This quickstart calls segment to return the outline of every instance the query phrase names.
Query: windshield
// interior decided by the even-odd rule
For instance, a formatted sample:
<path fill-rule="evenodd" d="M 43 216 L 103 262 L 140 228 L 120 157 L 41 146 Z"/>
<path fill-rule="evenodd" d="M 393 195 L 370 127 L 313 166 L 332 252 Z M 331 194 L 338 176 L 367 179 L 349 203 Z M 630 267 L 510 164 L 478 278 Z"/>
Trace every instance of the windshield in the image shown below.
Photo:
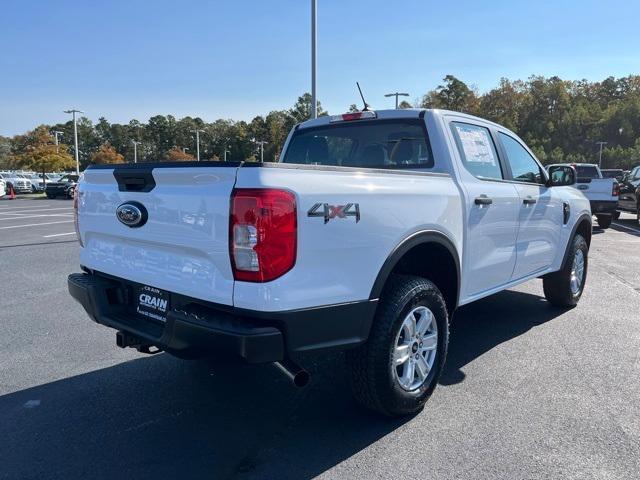
<path fill-rule="evenodd" d="M 593 166 L 576 165 L 575 168 L 577 173 L 577 177 L 580 178 L 591 179 L 595 179 L 599 178 L 597 167 Z"/>
<path fill-rule="evenodd" d="M 434 163 L 423 122 L 417 119 L 399 119 L 397 120 L 380 120 L 339 123 L 320 127 L 295 130 L 283 159 L 283 163 L 323 165 L 375 168 L 431 168 Z"/>

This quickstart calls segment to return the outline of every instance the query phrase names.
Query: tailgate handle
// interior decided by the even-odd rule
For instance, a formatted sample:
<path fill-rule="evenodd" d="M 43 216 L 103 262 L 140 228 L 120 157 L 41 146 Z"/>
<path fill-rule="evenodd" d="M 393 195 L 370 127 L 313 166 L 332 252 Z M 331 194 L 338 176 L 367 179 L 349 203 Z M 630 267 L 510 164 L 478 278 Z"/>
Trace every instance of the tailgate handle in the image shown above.
<path fill-rule="evenodd" d="M 124 192 L 150 192 L 156 185 L 153 177 L 151 168 L 139 168 L 115 167 L 113 174 L 118 184 L 119 191 Z"/>

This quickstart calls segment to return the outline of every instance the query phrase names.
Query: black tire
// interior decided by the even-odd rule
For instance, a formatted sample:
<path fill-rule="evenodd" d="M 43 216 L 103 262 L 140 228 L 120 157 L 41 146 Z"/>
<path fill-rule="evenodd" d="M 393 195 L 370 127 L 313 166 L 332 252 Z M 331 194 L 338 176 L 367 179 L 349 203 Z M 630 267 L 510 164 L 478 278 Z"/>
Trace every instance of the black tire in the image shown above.
<path fill-rule="evenodd" d="M 638 204 L 636 210 L 636 221 L 639 225 L 640 223 L 640 204 Z"/>
<path fill-rule="evenodd" d="M 612 215 L 613 220 L 618 220 L 620 217 L 621 212 L 619 211 L 615 211 Z"/>
<path fill-rule="evenodd" d="M 597 221 L 600 228 L 605 229 L 609 228 L 613 220 L 612 215 L 596 215 Z"/>
<path fill-rule="evenodd" d="M 571 308 L 576 306 L 583 292 L 586 281 L 588 270 L 588 244 L 582 235 L 576 234 L 570 244 L 566 263 L 560 271 L 549 274 L 543 277 L 543 289 L 546 298 L 552 305 L 563 308 Z M 574 260 L 577 250 L 582 250 L 584 261 L 584 268 L 581 282 L 576 292 L 572 292 L 571 282 Z"/>
<path fill-rule="evenodd" d="M 435 389 L 446 358 L 449 335 L 448 315 L 445 301 L 441 293 L 433 283 L 420 277 L 395 275 L 390 278 L 381 297 L 368 340 L 365 344 L 347 352 L 347 360 L 350 367 L 352 390 L 357 401 L 366 408 L 389 416 L 409 415 L 420 411 Z M 404 320 L 412 309 L 420 306 L 426 307 L 432 312 L 437 328 L 437 343 L 433 364 L 423 384 L 413 390 L 403 389 L 392 369 L 393 355 L 396 340 Z"/>

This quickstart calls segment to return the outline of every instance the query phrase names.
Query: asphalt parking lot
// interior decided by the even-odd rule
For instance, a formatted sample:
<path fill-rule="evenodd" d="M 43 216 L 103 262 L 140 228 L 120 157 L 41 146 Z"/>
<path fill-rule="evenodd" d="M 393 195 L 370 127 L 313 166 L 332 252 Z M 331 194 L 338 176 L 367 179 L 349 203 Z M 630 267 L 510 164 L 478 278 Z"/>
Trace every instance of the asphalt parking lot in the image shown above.
<path fill-rule="evenodd" d="M 0 200 L 0 426 L 0 479 L 48 478 L 296 478 L 503 478 L 518 479 L 541 478 L 636 479 L 640 477 L 640 227 L 626 214 L 607 231 L 594 230 L 586 290 L 578 307 L 569 311 L 555 310 L 543 299 L 541 281 L 534 281 L 459 309 L 453 321 L 449 357 L 441 383 L 422 414 L 400 420 L 383 419 L 360 410 L 351 400 L 341 356 L 334 354 L 306 359 L 313 380 L 308 388 L 297 390 L 272 367 L 222 367 L 175 359 L 165 354 L 146 356 L 116 347 L 114 331 L 94 324 L 66 292 L 66 275 L 78 270 L 78 247 L 75 240 L 70 200 Z"/>

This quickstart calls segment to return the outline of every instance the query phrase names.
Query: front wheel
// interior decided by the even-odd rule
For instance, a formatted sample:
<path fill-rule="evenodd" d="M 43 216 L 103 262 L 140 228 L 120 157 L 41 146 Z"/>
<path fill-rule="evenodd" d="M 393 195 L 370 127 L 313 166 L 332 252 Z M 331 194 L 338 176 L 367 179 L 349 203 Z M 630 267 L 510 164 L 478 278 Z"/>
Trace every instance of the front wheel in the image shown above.
<path fill-rule="evenodd" d="M 570 308 L 576 306 L 583 292 L 587 275 L 588 259 L 588 244 L 582 235 L 576 234 L 573 239 L 569 247 L 569 253 L 566 264 L 560 271 L 549 274 L 543 277 L 543 288 L 546 299 L 554 306 L 565 308 Z"/>
<path fill-rule="evenodd" d="M 600 228 L 605 229 L 609 228 L 612 222 L 612 215 L 596 215 L 597 221 Z"/>
<path fill-rule="evenodd" d="M 381 297 L 367 343 L 346 353 L 350 366 L 352 387 L 356 400 L 367 408 L 389 416 L 396 416 L 416 413 L 420 411 L 435 389 L 445 361 L 447 351 L 449 332 L 447 308 L 442 294 L 433 283 L 420 277 L 394 275 L 390 280 Z"/>

